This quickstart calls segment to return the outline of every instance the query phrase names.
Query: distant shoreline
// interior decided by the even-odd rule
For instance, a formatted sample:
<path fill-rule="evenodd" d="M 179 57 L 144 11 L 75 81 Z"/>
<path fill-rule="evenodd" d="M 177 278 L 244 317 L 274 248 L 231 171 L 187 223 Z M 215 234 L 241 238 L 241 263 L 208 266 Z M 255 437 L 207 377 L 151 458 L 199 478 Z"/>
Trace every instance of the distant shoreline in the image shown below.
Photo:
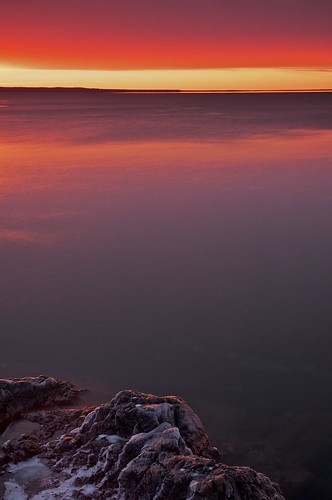
<path fill-rule="evenodd" d="M 265 89 L 253 90 L 249 89 L 243 90 L 230 89 L 224 90 L 211 89 L 201 90 L 163 89 L 111 89 L 82 87 L 18 87 L 0 86 L 0 92 L 15 91 L 33 92 L 37 91 L 50 92 L 54 91 L 69 92 L 93 92 L 115 94 L 292 94 L 315 93 L 332 93 L 332 89 L 329 88 L 325 89 L 296 89 L 274 90 L 263 90 Z"/>

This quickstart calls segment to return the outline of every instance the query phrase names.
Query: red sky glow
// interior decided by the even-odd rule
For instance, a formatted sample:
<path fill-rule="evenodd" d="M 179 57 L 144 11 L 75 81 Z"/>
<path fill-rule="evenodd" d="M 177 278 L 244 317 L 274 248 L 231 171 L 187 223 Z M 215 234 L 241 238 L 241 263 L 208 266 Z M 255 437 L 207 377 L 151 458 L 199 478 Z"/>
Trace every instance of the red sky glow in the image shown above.
<path fill-rule="evenodd" d="M 332 69 L 332 3 L 325 0 L 250 0 L 235 0 L 231 2 L 222 0 L 170 0 L 166 1 L 146 0 L 65 0 L 52 1 L 46 0 L 12 0 L 1 5 L 0 34 L 0 64 L 7 68 L 19 68 L 41 70 L 120 71 L 169 70 L 205 70 L 229 68 L 291 68 L 328 70 Z M 19 78 L 16 72 L 13 78 Z"/>

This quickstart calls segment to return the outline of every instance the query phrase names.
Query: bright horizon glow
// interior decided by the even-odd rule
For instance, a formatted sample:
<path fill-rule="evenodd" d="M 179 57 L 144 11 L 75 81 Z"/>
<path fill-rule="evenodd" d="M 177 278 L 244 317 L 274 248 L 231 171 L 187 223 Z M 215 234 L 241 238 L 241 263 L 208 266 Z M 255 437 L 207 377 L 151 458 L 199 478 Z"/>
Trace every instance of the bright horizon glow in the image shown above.
<path fill-rule="evenodd" d="M 224 90 L 314 90 L 332 88 L 332 33 L 331 29 L 332 3 L 325 0 L 284 0 L 272 1 L 260 0 L 228 2 L 220 0 L 169 0 L 165 2 L 150 0 L 94 0 L 60 0 L 56 2 L 49 0 L 17 0 L 3 3 L 1 11 L 0 48 L 0 64 L 7 69 L 0 71 L 0 85 L 11 86 L 73 87 L 137 89 Z"/>
<path fill-rule="evenodd" d="M 206 90 L 307 90 L 332 89 L 332 68 L 233 68 L 211 69 L 185 69 L 163 70 L 158 69 L 142 70 L 88 70 L 66 69 L 33 69 L 4 65 L 0 65 L 0 86 L 7 87 L 79 87 L 109 89 L 126 89 L 139 90 L 148 89 L 191 90 L 195 91 Z"/>
<path fill-rule="evenodd" d="M 135 89 L 221 90 L 318 90 L 332 87 L 332 33 L 330 25 L 332 3 L 325 0 L 284 0 L 272 1 L 260 0 L 228 2 L 220 0 L 169 0 L 163 3 L 152 0 L 94 0 L 60 0 L 56 2 L 49 0 L 16 0 L 11 2 L 4 2 L 1 11 L 0 48 L 0 86 L 14 86 L 71 87 Z"/>

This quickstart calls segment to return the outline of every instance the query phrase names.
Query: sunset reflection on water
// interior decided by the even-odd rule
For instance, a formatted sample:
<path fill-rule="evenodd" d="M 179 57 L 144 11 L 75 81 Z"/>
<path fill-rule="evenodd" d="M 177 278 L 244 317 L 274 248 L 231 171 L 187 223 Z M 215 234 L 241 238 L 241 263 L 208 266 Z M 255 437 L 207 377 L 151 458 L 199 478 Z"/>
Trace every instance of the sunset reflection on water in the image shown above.
<path fill-rule="evenodd" d="M 34 375 L 42 372 L 99 388 L 108 397 L 121 388 L 133 388 L 147 392 L 180 394 L 208 419 L 209 408 L 238 408 L 251 414 L 278 415 L 311 411 L 329 412 L 332 376 L 329 359 L 331 322 L 332 180 L 332 103 L 330 95 L 198 95 L 112 95 L 78 92 L 7 92 L 0 100 L 7 105 L 0 109 L 0 186 L 1 214 L 0 237 L 1 262 L 0 309 L 3 318 L 2 341 L 2 376 Z M 208 422 L 218 439 L 224 439 L 213 422 Z"/>

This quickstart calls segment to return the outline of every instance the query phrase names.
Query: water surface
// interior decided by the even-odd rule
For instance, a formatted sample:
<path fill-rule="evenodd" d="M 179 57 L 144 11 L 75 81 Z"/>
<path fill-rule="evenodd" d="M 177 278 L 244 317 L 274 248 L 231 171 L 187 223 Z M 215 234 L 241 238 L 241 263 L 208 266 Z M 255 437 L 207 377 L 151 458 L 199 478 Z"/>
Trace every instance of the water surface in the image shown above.
<path fill-rule="evenodd" d="M 87 386 L 105 399 L 124 387 L 160 394 L 175 393 L 185 398 L 203 418 L 215 442 L 258 439 L 266 446 L 271 436 L 296 419 L 310 418 L 304 433 L 314 433 L 312 440 L 320 443 L 319 432 L 326 429 L 318 422 L 332 411 L 331 392 L 332 214 L 332 94 L 200 94 L 114 94 L 105 92 L 1 90 L 0 95 L 0 231 L 1 277 L 0 289 L 2 377 L 46 373 Z M 315 457 L 301 452 L 302 467 L 314 477 L 306 476 L 300 499 L 325 494 L 324 464 L 331 462 L 331 443 L 325 439 L 324 450 L 318 444 Z M 264 436 L 253 430 L 253 422 L 271 426 Z M 257 459 L 244 454 L 243 462 L 257 467 Z M 313 447 L 294 442 L 292 448 Z M 286 431 L 286 443 L 294 439 Z M 267 468 L 265 456 L 261 469 Z"/>

